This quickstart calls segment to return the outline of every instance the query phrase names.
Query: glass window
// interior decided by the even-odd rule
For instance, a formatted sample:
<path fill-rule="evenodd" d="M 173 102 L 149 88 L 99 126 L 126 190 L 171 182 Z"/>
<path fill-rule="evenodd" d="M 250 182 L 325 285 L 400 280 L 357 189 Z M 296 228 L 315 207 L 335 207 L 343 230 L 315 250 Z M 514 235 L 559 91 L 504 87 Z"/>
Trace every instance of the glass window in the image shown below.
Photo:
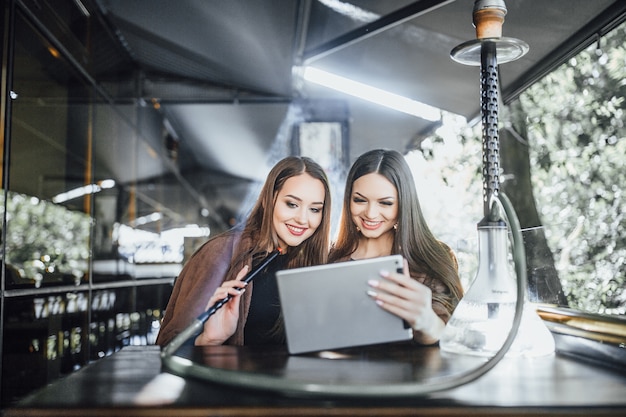
<path fill-rule="evenodd" d="M 65 2 L 52 14 L 48 3 L 43 2 L 38 10 L 41 22 L 23 16 L 20 6 L 15 15 L 13 72 L 7 153 L 4 157 L 7 187 L 0 194 L 0 212 L 6 219 L 3 263 L 6 272 L 2 294 L 2 330 L 1 397 L 4 405 L 128 344 L 153 344 L 174 278 L 181 269 L 184 236 L 165 239 L 161 232 L 170 226 L 171 218 L 183 223 L 186 219 L 170 208 L 167 203 L 183 192 L 166 161 L 161 115 L 152 107 L 107 97 L 88 70 L 90 60 L 105 59 L 86 42 L 86 25 L 95 23 L 74 13 L 74 2 Z M 49 26 L 45 37 L 39 30 L 39 24 Z M 116 74 L 107 73 L 107 80 L 113 85 Z M 104 42 L 104 32 L 99 32 L 97 44 Z M 162 215 L 159 219 L 149 217 L 154 213 Z"/>
<path fill-rule="evenodd" d="M 90 117 L 91 88 L 82 80 L 54 46 L 38 35 L 29 24 L 18 15 L 16 27 L 15 56 L 11 126 L 7 201 L 6 262 L 8 268 L 14 272 L 6 284 L 7 289 L 27 285 L 38 287 L 49 284 L 77 284 L 88 281 L 88 269 L 91 220 L 91 201 L 88 193 L 80 193 L 81 188 L 91 184 L 92 170 L 90 155 L 91 150 Z M 72 198 L 63 198 L 64 193 L 78 193 Z"/>

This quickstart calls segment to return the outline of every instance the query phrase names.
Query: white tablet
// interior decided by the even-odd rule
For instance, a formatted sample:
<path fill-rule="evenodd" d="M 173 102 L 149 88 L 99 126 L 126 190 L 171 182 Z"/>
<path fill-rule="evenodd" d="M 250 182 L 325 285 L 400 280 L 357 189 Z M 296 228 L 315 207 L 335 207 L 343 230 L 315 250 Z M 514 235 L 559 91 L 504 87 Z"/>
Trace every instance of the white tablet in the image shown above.
<path fill-rule="evenodd" d="M 289 353 L 293 354 L 407 340 L 412 339 L 412 330 L 402 319 L 382 309 L 366 292 L 372 288 L 367 283 L 369 279 L 381 280 L 380 271 L 402 271 L 403 259 L 401 254 L 383 257 L 278 271 L 276 276 L 284 321 Z"/>

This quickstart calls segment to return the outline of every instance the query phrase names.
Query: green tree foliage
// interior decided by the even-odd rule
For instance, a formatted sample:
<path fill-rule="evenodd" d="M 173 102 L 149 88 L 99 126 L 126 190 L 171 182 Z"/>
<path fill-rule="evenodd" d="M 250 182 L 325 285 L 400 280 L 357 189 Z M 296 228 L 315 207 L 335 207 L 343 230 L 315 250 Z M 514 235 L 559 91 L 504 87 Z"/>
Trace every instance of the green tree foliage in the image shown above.
<path fill-rule="evenodd" d="M 626 24 L 617 28 L 537 83 L 520 97 L 527 121 L 535 196 L 563 285 L 571 306 L 583 310 L 603 313 L 626 314 L 626 231 L 624 193 L 626 182 L 625 158 L 626 154 L 626 129 L 624 125 L 626 110 Z"/>

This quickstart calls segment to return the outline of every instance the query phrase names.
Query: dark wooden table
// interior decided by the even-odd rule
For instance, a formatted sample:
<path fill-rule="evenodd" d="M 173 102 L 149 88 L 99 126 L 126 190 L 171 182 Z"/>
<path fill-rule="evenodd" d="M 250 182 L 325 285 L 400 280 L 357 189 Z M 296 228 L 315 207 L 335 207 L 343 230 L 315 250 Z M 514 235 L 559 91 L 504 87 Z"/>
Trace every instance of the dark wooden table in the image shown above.
<path fill-rule="evenodd" d="M 372 416 L 517 416 L 540 415 L 577 416 L 626 416 L 626 375 L 622 369 L 600 366 L 557 354 L 538 358 L 505 358 L 487 373 L 468 383 L 451 389 L 413 395 L 410 387 L 418 387 L 417 392 L 479 366 L 486 360 L 478 357 L 447 355 L 435 347 L 392 345 L 343 350 L 311 355 L 290 356 L 281 351 L 222 346 L 209 348 L 186 347 L 180 350 L 181 369 L 164 368 L 158 347 L 127 347 L 110 357 L 100 360 L 22 400 L 17 406 L 5 411 L 5 417 L 28 416 L 306 416 L 320 415 L 351 416 L 363 415 Z M 346 392 L 356 388 L 354 395 Z"/>

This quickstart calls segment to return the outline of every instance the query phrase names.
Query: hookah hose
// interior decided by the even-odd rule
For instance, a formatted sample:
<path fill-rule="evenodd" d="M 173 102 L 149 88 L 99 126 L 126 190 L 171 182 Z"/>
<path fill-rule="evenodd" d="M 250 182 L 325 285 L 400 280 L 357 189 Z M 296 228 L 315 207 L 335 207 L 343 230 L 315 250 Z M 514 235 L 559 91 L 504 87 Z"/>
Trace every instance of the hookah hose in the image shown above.
<path fill-rule="evenodd" d="M 472 381 L 483 375 L 494 367 L 506 354 L 513 343 L 518 332 L 522 317 L 527 278 L 525 252 L 518 218 L 510 201 L 503 192 L 496 195 L 492 196 L 491 202 L 492 208 L 491 213 L 496 204 L 500 204 L 506 215 L 513 240 L 513 257 L 517 280 L 517 292 L 514 317 L 510 331 L 501 348 L 489 360 L 479 367 L 456 376 L 448 380 L 438 383 L 431 384 L 421 387 L 416 386 L 415 394 L 425 394 L 454 388 Z"/>
<path fill-rule="evenodd" d="M 502 193 L 491 196 L 492 213 L 495 213 L 496 205 L 504 209 L 513 238 L 513 255 L 517 280 L 517 293 L 515 311 L 510 331 L 502 346 L 495 355 L 476 368 L 435 381 L 377 385 L 325 384 L 300 382 L 273 376 L 264 376 L 260 374 L 247 374 L 242 377 L 236 373 L 207 368 L 201 365 L 196 365 L 185 359 L 180 360 L 174 355 L 175 351 L 200 329 L 210 316 L 210 309 L 204 314 L 200 316 L 187 328 L 165 346 L 161 354 L 162 360 L 166 368 L 179 373 L 181 366 L 186 368 L 186 374 L 211 380 L 217 375 L 222 383 L 255 389 L 262 387 L 266 390 L 308 397 L 339 398 L 343 397 L 388 398 L 407 398 L 415 396 L 423 396 L 437 392 L 452 389 L 476 380 L 494 367 L 505 356 L 517 335 L 523 312 L 527 278 L 525 254 L 519 222 L 509 199 Z M 264 268 L 278 254 L 272 253 L 260 266 Z"/>
<path fill-rule="evenodd" d="M 224 298 L 218 301 L 214 304 L 205 312 L 199 316 L 180 333 L 173 338 L 163 349 L 161 353 L 161 358 L 169 357 L 190 338 L 201 330 L 205 322 L 218 310 L 230 300 L 233 297 L 229 294 Z M 247 283 L 252 281 L 255 276 L 261 271 L 265 269 L 277 256 L 281 254 L 281 249 L 278 248 L 272 252 L 257 266 L 241 281 Z"/>

